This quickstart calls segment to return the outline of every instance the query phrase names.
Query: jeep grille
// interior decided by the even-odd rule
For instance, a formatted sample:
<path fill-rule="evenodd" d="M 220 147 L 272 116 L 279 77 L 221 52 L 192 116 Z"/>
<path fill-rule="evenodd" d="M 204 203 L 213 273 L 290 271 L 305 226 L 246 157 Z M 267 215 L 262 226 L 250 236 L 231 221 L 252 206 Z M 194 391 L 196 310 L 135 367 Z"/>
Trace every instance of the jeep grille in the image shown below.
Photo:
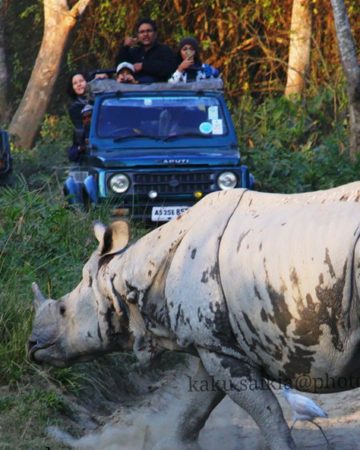
<path fill-rule="evenodd" d="M 146 174 L 135 174 L 133 179 L 134 187 L 134 193 L 140 195 L 146 195 L 151 190 L 155 190 L 160 194 L 170 194 L 174 193 L 181 194 L 191 194 L 196 191 L 206 192 L 210 192 L 212 183 L 214 183 L 212 175 L 210 172 L 204 172 L 198 173 L 191 172 L 187 173 L 167 174 L 156 173 Z"/>

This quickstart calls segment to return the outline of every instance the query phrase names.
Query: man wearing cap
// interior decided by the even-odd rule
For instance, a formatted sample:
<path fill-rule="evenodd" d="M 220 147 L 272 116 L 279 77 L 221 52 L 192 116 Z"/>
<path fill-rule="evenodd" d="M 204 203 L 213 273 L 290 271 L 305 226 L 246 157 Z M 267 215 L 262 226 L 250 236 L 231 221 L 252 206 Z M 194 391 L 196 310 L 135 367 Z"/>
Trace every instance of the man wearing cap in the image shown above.
<path fill-rule="evenodd" d="M 126 62 L 122 62 L 117 66 L 116 73 L 116 80 L 120 83 L 124 83 L 135 84 L 139 82 L 135 79 L 135 70 L 133 64 Z"/>
<path fill-rule="evenodd" d="M 126 61 L 133 64 L 135 72 L 135 78 L 141 83 L 147 83 L 165 81 L 169 78 L 176 68 L 175 57 L 174 53 L 168 46 L 157 41 L 157 28 L 155 22 L 150 19 L 141 19 L 137 25 L 137 38 L 126 37 L 123 45 L 119 50 L 117 57 L 118 63 Z"/>

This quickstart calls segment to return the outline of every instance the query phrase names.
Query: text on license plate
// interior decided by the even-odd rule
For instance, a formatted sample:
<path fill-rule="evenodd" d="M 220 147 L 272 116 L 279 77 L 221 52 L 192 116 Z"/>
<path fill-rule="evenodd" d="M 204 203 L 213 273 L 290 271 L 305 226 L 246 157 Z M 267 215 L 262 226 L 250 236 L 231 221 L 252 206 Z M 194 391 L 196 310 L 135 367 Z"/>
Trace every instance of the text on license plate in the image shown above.
<path fill-rule="evenodd" d="M 168 221 L 175 217 L 177 217 L 188 209 L 188 206 L 173 206 L 169 207 L 152 207 L 152 211 L 151 218 L 152 221 Z"/>

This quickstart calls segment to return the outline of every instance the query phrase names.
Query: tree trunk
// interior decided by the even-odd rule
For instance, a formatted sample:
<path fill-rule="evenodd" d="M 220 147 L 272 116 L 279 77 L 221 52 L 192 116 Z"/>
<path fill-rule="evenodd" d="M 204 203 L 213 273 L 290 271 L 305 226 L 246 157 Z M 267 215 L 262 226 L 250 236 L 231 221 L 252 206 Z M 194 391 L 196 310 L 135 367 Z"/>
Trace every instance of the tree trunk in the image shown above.
<path fill-rule="evenodd" d="M 288 97 L 295 94 L 301 95 L 305 87 L 306 77 L 310 62 L 312 25 L 311 0 L 293 0 L 290 34 L 289 57 L 287 76 L 287 82 L 284 95 Z"/>
<path fill-rule="evenodd" d="M 61 62 L 70 32 L 75 25 L 79 17 L 87 7 L 91 0 L 80 0 L 69 10 L 66 0 L 44 0 L 44 32 L 40 49 L 29 81 L 24 95 L 16 112 L 10 124 L 9 129 L 10 134 L 14 137 L 17 145 L 23 148 L 28 149 L 32 147 L 38 133 L 43 118 L 46 112 L 59 71 Z"/>
<path fill-rule="evenodd" d="M 0 127 L 7 120 L 8 116 L 7 94 L 8 78 L 8 73 L 6 63 L 5 51 L 4 28 L 4 8 L 2 7 L 0 1 Z"/>
<path fill-rule="evenodd" d="M 341 60 L 347 83 L 347 88 L 349 99 L 350 142 L 350 155 L 354 160 L 356 155 L 360 152 L 360 66 L 357 57 L 355 43 L 352 34 L 346 8 L 343 0 L 331 0 L 337 36 L 337 38 Z"/>

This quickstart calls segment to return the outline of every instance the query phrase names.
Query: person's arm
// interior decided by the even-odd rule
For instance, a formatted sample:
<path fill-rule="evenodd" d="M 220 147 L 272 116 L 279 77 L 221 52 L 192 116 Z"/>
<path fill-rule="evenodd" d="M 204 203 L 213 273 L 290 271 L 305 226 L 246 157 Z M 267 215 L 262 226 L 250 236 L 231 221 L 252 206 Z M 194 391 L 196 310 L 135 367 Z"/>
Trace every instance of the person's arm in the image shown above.
<path fill-rule="evenodd" d="M 178 70 L 176 70 L 168 80 L 169 83 L 185 82 L 186 80 L 185 73 Z"/>
<path fill-rule="evenodd" d="M 117 55 L 116 56 L 116 65 L 122 62 L 126 61 L 130 62 L 130 47 L 126 46 L 121 46 L 118 51 Z"/>
<path fill-rule="evenodd" d="M 84 106 L 85 105 L 80 102 L 75 100 L 69 107 L 68 109 L 69 117 L 75 128 L 80 128 L 81 130 L 82 126 L 81 111 Z"/>
<path fill-rule="evenodd" d="M 132 63 L 137 62 L 133 60 L 133 53 L 131 50 L 137 43 L 137 39 L 132 37 L 127 36 L 124 41 L 123 45 L 119 48 L 116 58 L 116 64 L 118 64 L 125 61 Z"/>
<path fill-rule="evenodd" d="M 72 146 L 68 148 L 68 157 L 69 161 L 74 162 L 78 162 L 81 153 L 80 151 L 80 147 L 76 145 L 72 145 Z"/>
<path fill-rule="evenodd" d="M 72 146 L 68 148 L 68 157 L 70 161 L 74 162 L 78 162 L 80 158 L 81 154 L 83 154 L 86 150 L 85 135 L 85 131 L 82 129 L 75 129 L 73 133 L 73 142 Z"/>

